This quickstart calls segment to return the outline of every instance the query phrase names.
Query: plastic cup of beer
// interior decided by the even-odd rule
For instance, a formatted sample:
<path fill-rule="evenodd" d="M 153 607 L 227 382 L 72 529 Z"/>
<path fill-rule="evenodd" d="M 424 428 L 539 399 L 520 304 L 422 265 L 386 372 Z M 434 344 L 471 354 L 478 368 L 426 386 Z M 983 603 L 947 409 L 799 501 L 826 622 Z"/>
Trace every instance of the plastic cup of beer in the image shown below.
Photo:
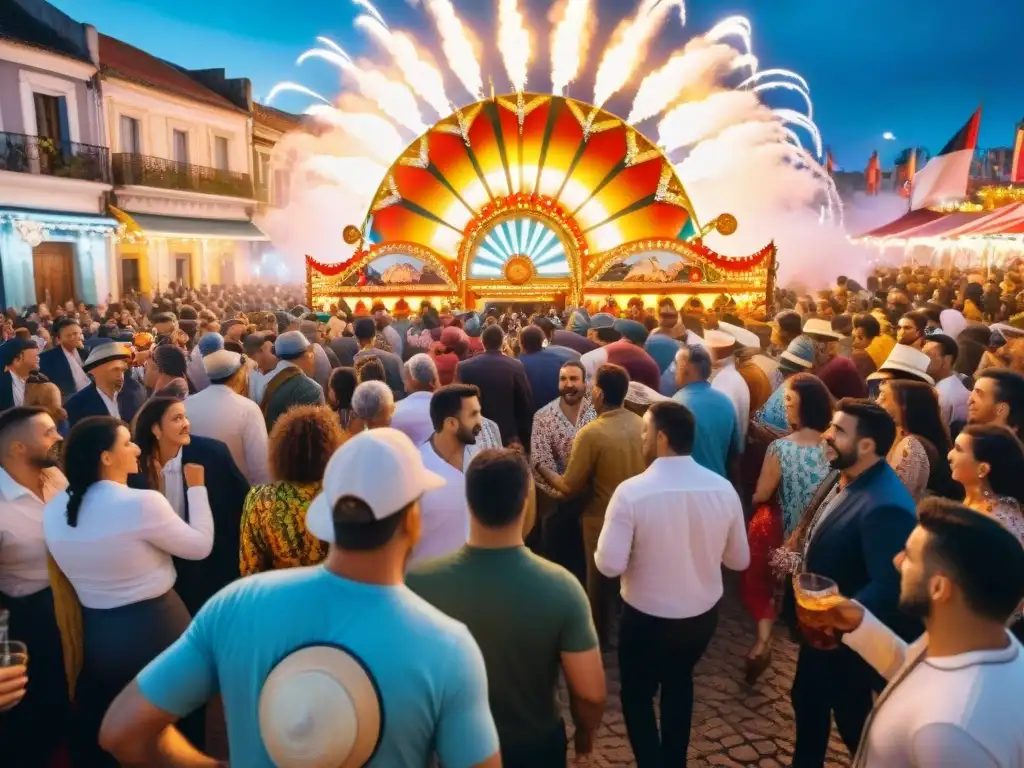
<path fill-rule="evenodd" d="M 806 641 L 811 647 L 821 650 L 835 649 L 839 642 L 833 627 L 825 618 L 825 613 L 832 608 L 845 602 L 845 598 L 839 593 L 838 585 L 832 580 L 826 577 L 810 573 L 799 573 L 794 576 L 794 592 L 796 600 L 796 610 L 798 625 Z"/>
<path fill-rule="evenodd" d="M 28 650 L 26 644 L 19 641 L 5 640 L 0 642 L 0 668 L 5 668 L 17 666 L 27 666 L 28 662 Z"/>

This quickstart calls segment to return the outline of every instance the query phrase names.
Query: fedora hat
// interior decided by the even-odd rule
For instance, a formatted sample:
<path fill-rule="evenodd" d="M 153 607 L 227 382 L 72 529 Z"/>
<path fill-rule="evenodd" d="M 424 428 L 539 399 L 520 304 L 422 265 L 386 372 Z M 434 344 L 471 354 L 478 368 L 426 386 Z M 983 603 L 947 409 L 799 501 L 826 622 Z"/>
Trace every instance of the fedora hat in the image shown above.
<path fill-rule="evenodd" d="M 824 337 L 837 340 L 842 339 L 843 335 L 833 329 L 830 321 L 818 318 L 811 318 L 805 321 L 802 331 L 805 335 Z"/>
<path fill-rule="evenodd" d="M 871 380 L 885 378 L 884 372 L 898 371 L 907 373 L 933 386 L 935 382 L 932 376 L 927 373 L 927 369 L 930 362 L 928 355 L 910 346 L 902 344 L 896 344 L 885 361 L 876 373 L 869 375 L 866 379 Z"/>
<path fill-rule="evenodd" d="M 382 736 L 383 710 L 377 686 L 364 664 L 346 650 L 337 646 L 319 645 L 306 647 L 293 652 L 276 665 L 265 680 L 259 696 L 258 711 L 260 737 L 271 760 L 279 768 L 358 768 L 370 762 Z"/>
<path fill-rule="evenodd" d="M 89 354 L 83 366 L 84 372 L 89 372 L 95 368 L 113 361 L 120 360 L 131 360 L 132 354 L 130 348 L 118 342 L 109 342 L 95 346 Z"/>

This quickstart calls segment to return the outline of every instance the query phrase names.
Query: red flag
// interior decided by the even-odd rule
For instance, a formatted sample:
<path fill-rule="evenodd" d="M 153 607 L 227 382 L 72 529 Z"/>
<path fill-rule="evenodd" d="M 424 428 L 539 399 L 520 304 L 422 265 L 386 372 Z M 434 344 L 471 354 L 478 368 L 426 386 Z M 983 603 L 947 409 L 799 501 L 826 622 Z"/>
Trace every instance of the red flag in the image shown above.
<path fill-rule="evenodd" d="M 880 163 L 877 150 L 870 157 L 865 173 L 866 181 L 866 190 L 869 195 L 876 195 L 880 192 L 881 172 Z"/>
<path fill-rule="evenodd" d="M 833 156 L 830 149 L 826 149 L 826 160 L 825 165 L 826 171 L 829 176 L 833 175 L 835 171 L 835 165 Z"/>
<path fill-rule="evenodd" d="M 916 210 L 941 204 L 947 201 L 964 199 L 966 197 L 971 165 L 977 145 L 981 113 L 980 106 L 963 127 L 955 134 L 938 155 L 932 158 L 916 176 L 912 197 L 911 209 Z"/>

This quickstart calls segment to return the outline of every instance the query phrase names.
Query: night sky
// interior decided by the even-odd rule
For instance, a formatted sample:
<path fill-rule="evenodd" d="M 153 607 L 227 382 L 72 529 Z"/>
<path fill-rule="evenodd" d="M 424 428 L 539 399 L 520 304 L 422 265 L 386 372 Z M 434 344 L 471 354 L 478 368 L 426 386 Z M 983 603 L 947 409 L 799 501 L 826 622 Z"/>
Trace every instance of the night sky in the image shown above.
<path fill-rule="evenodd" d="M 726 16 L 739 13 L 752 19 L 755 51 L 763 68 L 791 68 L 809 80 L 817 122 L 841 169 L 862 169 L 873 149 L 879 149 L 886 163 L 904 146 L 925 146 L 936 152 L 960 128 L 980 102 L 984 107 L 980 140 L 981 147 L 1012 146 L 1015 123 L 1024 117 L 1024 80 L 1021 76 L 1019 30 L 1024 28 L 1024 3 L 1019 0 L 752 0 L 688 0 L 686 28 L 673 16 L 648 64 L 659 66 L 667 53 Z M 321 35 L 330 36 L 353 55 L 368 50 L 364 36 L 350 28 L 359 11 L 346 0 L 244 0 L 50 0 L 69 15 L 158 56 L 192 68 L 225 67 L 229 75 L 250 77 L 258 99 L 280 80 L 296 80 L 331 98 L 339 89 L 338 77 L 330 65 L 312 60 L 297 68 L 293 61 Z M 431 46 L 437 44 L 433 28 L 424 13 L 407 0 L 378 0 L 377 6 L 393 28 L 421 30 L 416 36 Z M 488 0 L 455 0 L 456 6 L 485 42 L 493 42 L 493 3 Z M 542 60 L 535 65 L 530 83 L 539 90 L 548 90 L 546 0 L 521 0 L 544 34 Z M 635 7 L 625 0 L 598 0 L 602 12 L 596 47 L 600 49 L 622 13 Z M 485 78 L 491 74 L 499 91 L 505 80 L 500 61 L 485 61 Z M 287 94 L 274 105 L 301 112 L 310 101 Z M 774 106 L 798 106 L 797 101 L 777 92 L 770 97 Z M 589 78 L 570 93 L 586 100 L 593 93 Z M 592 47 L 586 70 L 595 72 L 597 55 Z M 449 78 L 449 93 L 463 96 L 464 90 Z M 884 131 L 893 131 L 896 142 L 882 141 Z M 627 108 L 620 102 L 612 103 L 616 111 Z"/>

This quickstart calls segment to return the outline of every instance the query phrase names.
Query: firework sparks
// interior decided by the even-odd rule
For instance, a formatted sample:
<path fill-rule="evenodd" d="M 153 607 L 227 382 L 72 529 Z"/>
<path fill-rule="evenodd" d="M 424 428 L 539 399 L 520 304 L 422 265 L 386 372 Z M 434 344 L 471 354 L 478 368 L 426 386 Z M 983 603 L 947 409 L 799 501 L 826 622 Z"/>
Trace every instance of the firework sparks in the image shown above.
<path fill-rule="evenodd" d="M 560 13 L 558 22 L 554 26 L 550 41 L 553 91 L 558 94 L 563 93 L 568 86 L 577 76 L 585 58 L 589 37 L 587 31 L 592 21 L 591 0 L 565 0 L 562 4 L 554 9 L 555 13 Z"/>
<path fill-rule="evenodd" d="M 468 32 L 457 14 L 450 0 L 425 0 L 426 9 L 434 19 L 441 38 L 443 51 L 453 72 L 474 99 L 481 99 L 483 88 L 481 69 Z"/>
<path fill-rule="evenodd" d="M 420 56 L 412 39 L 404 34 L 391 32 L 389 28 L 371 16 L 365 15 L 360 17 L 355 21 L 356 26 L 364 30 L 384 47 L 392 57 L 410 87 L 422 99 L 442 118 L 450 113 L 450 100 L 446 94 L 443 79 L 439 71 Z"/>
<path fill-rule="evenodd" d="M 785 81 L 775 81 L 771 82 L 763 82 L 754 86 L 751 90 L 755 93 L 777 89 L 789 90 L 797 93 L 802 97 L 806 104 L 808 110 L 807 115 L 808 119 L 813 117 L 813 104 L 808 92 L 797 83 Z"/>
<path fill-rule="evenodd" d="M 497 44 L 514 91 L 521 92 L 526 86 L 531 48 L 530 36 L 525 27 L 524 17 L 518 6 L 518 0 L 499 0 L 498 11 L 498 29 Z"/>
<path fill-rule="evenodd" d="M 731 67 L 736 56 L 735 50 L 726 44 L 707 45 L 702 39 L 696 39 L 686 46 L 682 52 L 673 56 L 666 65 L 646 77 L 640 84 L 627 122 L 635 124 L 661 113 L 675 102 L 687 87 L 710 80 L 717 80 L 719 75 Z"/>
<path fill-rule="evenodd" d="M 352 0 L 354 5 L 361 8 L 387 29 L 386 21 L 373 4 L 368 0 Z"/>
<path fill-rule="evenodd" d="M 644 55 L 650 40 L 658 33 L 674 7 L 679 9 L 681 21 L 685 21 L 685 8 L 682 0 L 642 0 L 636 14 L 632 19 L 622 22 L 613 37 L 613 43 L 606 49 L 597 71 L 593 103 L 600 108 L 626 84 Z"/>
<path fill-rule="evenodd" d="M 329 100 L 305 86 L 293 82 L 287 81 L 278 84 L 273 87 L 265 99 L 266 104 L 270 105 L 277 96 L 282 93 L 289 92 L 298 93 L 315 99 L 328 105 L 330 104 Z"/>

